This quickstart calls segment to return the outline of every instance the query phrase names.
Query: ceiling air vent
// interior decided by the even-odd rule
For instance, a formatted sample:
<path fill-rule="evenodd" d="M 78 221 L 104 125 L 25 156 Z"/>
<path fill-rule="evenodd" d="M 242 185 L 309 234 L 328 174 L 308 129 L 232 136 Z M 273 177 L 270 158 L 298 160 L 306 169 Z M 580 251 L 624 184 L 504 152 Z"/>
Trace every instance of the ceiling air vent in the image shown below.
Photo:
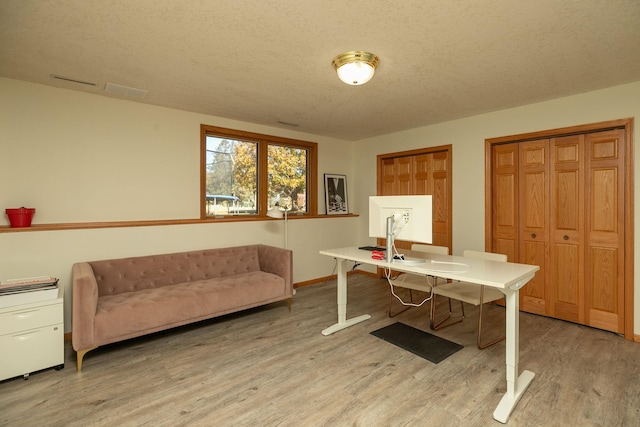
<path fill-rule="evenodd" d="M 282 120 L 278 120 L 277 123 L 287 126 L 292 127 L 298 127 L 299 125 L 295 123 L 283 121 Z"/>
<path fill-rule="evenodd" d="M 105 91 L 109 93 L 126 96 L 138 98 L 145 98 L 148 93 L 148 91 L 140 89 L 125 86 L 112 83 L 106 83 L 105 87 Z"/>
<path fill-rule="evenodd" d="M 58 75 L 54 74 L 49 74 L 50 78 L 57 80 L 85 85 L 88 86 L 97 87 L 98 85 L 97 83 L 89 82 L 76 79 Z"/>

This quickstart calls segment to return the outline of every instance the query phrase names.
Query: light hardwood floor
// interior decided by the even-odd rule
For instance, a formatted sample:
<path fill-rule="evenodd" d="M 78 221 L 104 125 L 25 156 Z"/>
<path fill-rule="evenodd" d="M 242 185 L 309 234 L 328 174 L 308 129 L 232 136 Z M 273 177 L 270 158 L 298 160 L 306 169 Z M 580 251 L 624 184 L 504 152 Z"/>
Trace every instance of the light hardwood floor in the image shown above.
<path fill-rule="evenodd" d="M 409 310 L 392 319 L 387 318 L 388 292 L 386 282 L 357 274 L 349 278 L 348 317 L 369 312 L 373 319 L 326 337 L 319 332 L 337 321 L 335 281 L 299 288 L 290 313 L 283 302 L 94 350 L 86 355 L 81 374 L 75 371 L 75 352 L 66 344 L 66 367 L 59 372 L 52 369 L 32 374 L 28 381 L 18 378 L 0 382 L 0 426 L 423 426 L 498 426 L 491 416 L 506 388 L 504 341 L 482 351 L 475 347 L 476 309 L 467 305 L 467 320 L 435 333 L 466 347 L 437 365 L 372 336 L 369 332 L 397 321 L 428 331 L 428 306 Z M 640 344 L 627 341 L 614 334 L 552 319 L 521 313 L 520 369 L 532 370 L 537 376 L 509 419 L 509 426 L 635 426 L 640 424 Z M 488 325 L 495 325 L 504 313 L 501 307 L 490 307 Z"/>

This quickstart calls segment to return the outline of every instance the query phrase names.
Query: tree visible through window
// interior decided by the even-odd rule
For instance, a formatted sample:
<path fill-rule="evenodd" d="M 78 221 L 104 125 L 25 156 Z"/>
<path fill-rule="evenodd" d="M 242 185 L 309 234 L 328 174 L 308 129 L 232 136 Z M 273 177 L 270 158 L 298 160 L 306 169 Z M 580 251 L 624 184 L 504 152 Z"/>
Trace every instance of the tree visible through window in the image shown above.
<path fill-rule="evenodd" d="M 201 155 L 202 159 L 201 180 L 201 217 L 250 216 L 265 216 L 267 210 L 275 206 L 286 209 L 295 214 L 316 214 L 317 185 L 316 170 L 317 145 L 313 143 L 202 125 L 201 130 Z"/>
<path fill-rule="evenodd" d="M 238 141 L 206 135 L 206 215 L 251 214 L 257 214 L 257 144 L 252 142 Z"/>
<path fill-rule="evenodd" d="M 268 196 L 269 198 L 268 209 L 276 205 L 290 210 L 294 213 L 307 212 L 307 150 L 293 147 L 289 147 L 270 145 L 268 147 Z"/>

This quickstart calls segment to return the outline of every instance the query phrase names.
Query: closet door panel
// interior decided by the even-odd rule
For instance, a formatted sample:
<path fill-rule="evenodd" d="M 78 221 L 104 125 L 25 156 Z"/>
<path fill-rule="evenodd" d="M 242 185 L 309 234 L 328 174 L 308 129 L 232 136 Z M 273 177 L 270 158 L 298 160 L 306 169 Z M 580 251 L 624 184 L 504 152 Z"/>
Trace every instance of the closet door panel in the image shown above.
<path fill-rule="evenodd" d="M 407 156 L 388 159 L 384 159 L 382 163 L 382 173 L 383 191 L 382 195 L 411 195 L 413 190 L 413 178 L 414 164 L 411 156 Z M 394 243 L 398 250 L 405 250 L 411 248 L 411 242 L 400 240 L 395 240 Z M 386 246 L 386 239 L 377 239 L 377 245 Z"/>
<path fill-rule="evenodd" d="M 624 163 L 622 154 L 624 153 L 624 133 L 621 129 L 588 134 L 586 138 L 587 160 L 587 183 L 589 190 L 587 194 L 586 231 L 586 262 L 589 267 L 586 271 L 585 285 L 586 295 L 587 321 L 588 325 L 616 332 L 624 332 L 624 211 Z"/>
<path fill-rule="evenodd" d="M 548 272 L 547 266 L 548 223 L 549 209 L 548 205 L 549 197 L 549 140 L 543 140 L 520 143 L 519 152 L 520 159 L 519 216 L 519 231 L 520 253 L 519 262 L 537 265 L 541 267 L 533 278 L 520 292 L 520 303 L 523 310 L 542 315 L 547 314 L 547 298 L 546 281 Z"/>
<path fill-rule="evenodd" d="M 618 281 L 616 261 L 618 257 L 617 250 L 604 247 L 591 247 L 589 257 L 591 261 L 590 267 L 590 276 L 597 279 L 593 280 L 590 287 L 590 296 L 589 325 L 595 327 L 612 331 L 617 332 L 618 315 L 619 307 L 619 298 L 617 286 L 611 286 Z"/>
<path fill-rule="evenodd" d="M 413 163 L 412 168 L 414 172 L 413 181 L 413 194 L 421 195 L 428 194 L 433 194 L 433 183 L 432 174 L 433 176 L 432 154 L 423 154 L 410 157 Z"/>
<path fill-rule="evenodd" d="M 395 165 L 394 159 L 383 159 L 380 163 L 380 183 L 379 181 L 380 188 L 380 195 L 387 195 L 394 194 L 395 188 L 395 182 L 396 178 Z"/>
<path fill-rule="evenodd" d="M 432 224 L 433 240 L 432 245 L 445 246 L 449 247 L 449 206 L 448 187 L 447 152 L 437 152 L 412 156 L 414 176 L 412 186 L 414 195 L 433 195 L 433 200 Z"/>
<path fill-rule="evenodd" d="M 539 270 L 531 281 L 520 292 L 520 306 L 523 311 L 544 315 L 546 314 L 546 297 L 545 282 L 542 269 L 542 266 L 546 265 L 547 260 L 545 243 L 541 242 L 527 241 L 520 245 L 522 246 L 520 263 L 541 266 L 541 270 Z"/>
<path fill-rule="evenodd" d="M 550 260 L 549 303 L 549 314 L 555 318 L 585 324 L 584 262 L 584 134 L 551 139 L 551 149 L 550 158 L 552 182 L 550 189 L 551 234 L 550 241 Z"/>
<path fill-rule="evenodd" d="M 413 162 L 411 157 L 402 157 L 394 159 L 396 183 L 394 195 L 409 195 L 414 194 L 412 185 L 413 183 Z"/>
<path fill-rule="evenodd" d="M 492 233 L 493 237 L 492 246 L 493 252 L 506 254 L 510 262 L 519 262 L 518 221 L 518 143 L 493 146 L 492 151 L 493 178 L 492 187 Z"/>
<path fill-rule="evenodd" d="M 448 154 L 445 152 L 437 152 L 429 155 L 431 156 L 432 174 L 432 192 L 427 194 L 433 194 L 433 245 L 450 247 L 449 241 L 449 237 L 451 233 L 449 219 L 449 212 L 451 203 L 449 197 L 449 180 L 450 172 L 448 169 Z"/>
<path fill-rule="evenodd" d="M 556 290 L 555 301 L 558 303 L 555 310 L 555 314 L 559 317 L 568 320 L 578 321 L 580 296 L 579 285 L 582 282 L 578 279 L 582 273 L 578 268 L 579 263 L 577 261 L 580 257 L 579 253 L 580 249 L 577 245 L 565 244 L 567 245 L 559 244 L 555 246 L 558 259 L 570 261 L 565 263 L 556 263 L 557 267 L 555 270 L 555 282 L 564 284 Z"/>
<path fill-rule="evenodd" d="M 442 202 L 439 198 L 442 194 L 436 194 L 434 178 L 434 170 L 433 153 L 415 155 L 411 157 L 413 164 L 413 172 L 412 194 L 417 195 L 432 195 L 432 240 L 434 245 L 439 245 L 442 238 L 438 225 L 438 212 Z M 444 246 L 448 246 L 446 243 Z"/>

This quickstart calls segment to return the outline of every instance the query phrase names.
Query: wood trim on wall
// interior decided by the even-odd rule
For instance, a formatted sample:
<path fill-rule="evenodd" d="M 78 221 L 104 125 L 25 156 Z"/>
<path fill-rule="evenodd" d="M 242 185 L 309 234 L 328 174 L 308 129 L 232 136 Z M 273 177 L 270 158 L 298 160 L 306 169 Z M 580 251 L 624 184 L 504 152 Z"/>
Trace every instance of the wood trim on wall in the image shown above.
<path fill-rule="evenodd" d="M 231 217 L 219 219 L 184 219 L 162 220 L 148 220 L 101 222 L 63 223 L 41 224 L 33 224 L 29 227 L 13 228 L 9 226 L 0 226 L 0 233 L 29 232 L 71 230 L 85 229 L 116 228 L 155 226 L 187 225 L 192 224 L 210 224 L 232 222 L 273 221 L 279 221 L 279 219 L 260 217 L 241 217 L 231 216 Z M 302 216 L 292 215 L 287 218 L 290 220 L 320 219 L 318 218 L 330 219 L 356 217 L 360 215 L 351 213 L 342 215 L 306 215 Z"/>
<path fill-rule="evenodd" d="M 527 141 L 531 140 L 602 131 L 612 129 L 624 129 L 625 135 L 625 186 L 624 190 L 625 200 L 624 204 L 625 218 L 625 233 L 628 238 L 625 239 L 625 277 L 624 336 L 626 340 L 637 341 L 637 337 L 634 333 L 634 210 L 634 157 L 633 142 L 634 118 L 629 118 L 621 119 L 535 132 L 485 139 L 485 250 L 490 251 L 492 247 L 492 210 L 493 206 L 492 193 L 492 147 L 499 144 Z"/>

